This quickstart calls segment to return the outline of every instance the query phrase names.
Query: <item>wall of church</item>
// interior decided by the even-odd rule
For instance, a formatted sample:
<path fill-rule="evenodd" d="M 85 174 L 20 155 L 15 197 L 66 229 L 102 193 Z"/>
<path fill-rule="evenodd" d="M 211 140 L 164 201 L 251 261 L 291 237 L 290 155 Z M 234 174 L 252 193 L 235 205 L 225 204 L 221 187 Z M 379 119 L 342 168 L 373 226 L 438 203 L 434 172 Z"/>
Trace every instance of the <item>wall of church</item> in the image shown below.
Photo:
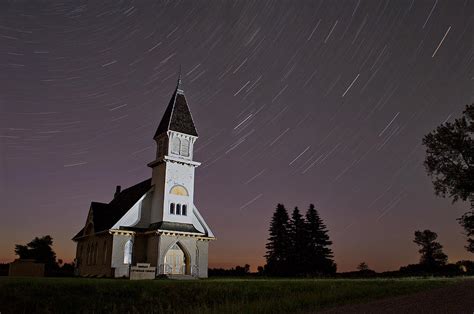
<path fill-rule="evenodd" d="M 153 168 L 152 175 L 152 185 L 154 185 L 151 214 L 151 223 L 159 222 L 163 220 L 163 201 L 164 197 L 165 183 L 166 163 L 161 163 Z"/>
<path fill-rule="evenodd" d="M 108 277 L 112 276 L 112 270 L 110 266 L 112 253 L 112 235 L 106 233 L 101 234 L 93 234 L 78 240 L 76 250 L 76 267 L 79 276 L 94 276 L 101 277 L 103 276 Z"/>
<path fill-rule="evenodd" d="M 189 264 L 189 269 L 185 270 L 187 275 L 191 275 L 195 265 L 196 265 L 196 239 L 194 238 L 183 236 L 177 236 L 165 235 L 163 234 L 159 236 L 159 242 L 158 273 L 163 273 L 165 261 L 164 260 L 166 254 L 171 246 L 177 242 L 181 245 L 187 259 L 189 259 L 188 266 Z"/>
<path fill-rule="evenodd" d="M 156 268 L 158 264 L 158 251 L 159 239 L 158 235 L 154 234 L 150 234 L 148 237 L 147 244 L 147 258 L 146 262 L 151 264 L 149 265 Z"/>
<path fill-rule="evenodd" d="M 207 278 L 208 276 L 208 255 L 209 241 L 205 240 L 203 241 L 199 240 L 196 242 L 197 250 L 197 258 L 199 267 L 198 271 L 199 275 L 197 275 L 201 278 Z"/>
<path fill-rule="evenodd" d="M 144 234 L 135 234 L 133 249 L 132 264 L 135 265 L 138 263 L 146 263 L 147 261 L 147 252 L 148 254 L 147 248 L 148 236 Z"/>
<path fill-rule="evenodd" d="M 165 263 L 164 258 L 170 247 L 174 244 L 178 242 L 185 253 L 187 259 L 189 257 L 189 267 L 186 274 L 192 275 L 196 275 L 201 278 L 207 278 L 208 274 L 208 241 L 199 241 L 197 237 L 164 235 L 163 234 L 159 236 L 159 244 L 158 273 L 163 273 Z"/>
<path fill-rule="evenodd" d="M 162 220 L 185 223 L 191 223 L 194 194 L 194 181 L 195 167 L 190 165 L 182 164 L 175 162 L 167 162 L 166 175 L 166 180 L 164 189 L 165 193 L 164 198 L 164 204 L 165 208 Z M 183 215 L 171 214 L 169 209 L 171 203 L 183 205 L 186 205 L 187 209 L 187 215 Z M 176 185 L 184 187 L 188 193 L 188 195 L 178 195 L 170 193 L 171 189 Z"/>
<path fill-rule="evenodd" d="M 128 277 L 129 273 L 129 266 L 131 265 L 125 263 L 125 245 L 129 239 L 130 240 L 134 241 L 134 236 L 130 234 L 113 234 L 112 248 L 111 265 L 114 271 L 113 277 Z"/>

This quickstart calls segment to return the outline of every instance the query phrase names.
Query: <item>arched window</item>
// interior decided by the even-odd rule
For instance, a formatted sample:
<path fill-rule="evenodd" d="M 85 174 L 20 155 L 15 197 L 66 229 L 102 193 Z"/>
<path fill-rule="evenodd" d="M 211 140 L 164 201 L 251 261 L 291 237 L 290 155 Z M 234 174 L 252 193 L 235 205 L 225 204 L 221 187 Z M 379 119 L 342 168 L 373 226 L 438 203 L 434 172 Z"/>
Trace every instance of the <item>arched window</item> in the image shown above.
<path fill-rule="evenodd" d="M 170 214 L 175 214 L 175 205 L 176 204 L 172 203 L 170 205 Z"/>
<path fill-rule="evenodd" d="M 188 192 L 184 186 L 180 185 L 176 185 L 171 188 L 170 193 L 171 194 L 182 196 L 187 196 L 189 195 Z"/>
<path fill-rule="evenodd" d="M 131 239 L 125 243 L 124 250 L 124 264 L 130 264 L 132 263 L 132 259 L 133 243 Z"/>
<path fill-rule="evenodd" d="M 172 147 L 172 153 L 175 154 L 179 155 L 180 151 L 180 147 L 181 143 L 180 139 L 177 137 L 176 136 L 173 140 Z"/>
<path fill-rule="evenodd" d="M 189 140 L 185 139 L 183 139 L 181 143 L 180 151 L 180 155 L 185 156 L 189 156 Z"/>
<path fill-rule="evenodd" d="M 182 205 L 182 215 L 186 216 L 187 214 L 187 205 Z"/>
<path fill-rule="evenodd" d="M 176 213 L 177 215 L 181 215 L 181 206 L 182 205 L 178 204 L 176 206 Z"/>

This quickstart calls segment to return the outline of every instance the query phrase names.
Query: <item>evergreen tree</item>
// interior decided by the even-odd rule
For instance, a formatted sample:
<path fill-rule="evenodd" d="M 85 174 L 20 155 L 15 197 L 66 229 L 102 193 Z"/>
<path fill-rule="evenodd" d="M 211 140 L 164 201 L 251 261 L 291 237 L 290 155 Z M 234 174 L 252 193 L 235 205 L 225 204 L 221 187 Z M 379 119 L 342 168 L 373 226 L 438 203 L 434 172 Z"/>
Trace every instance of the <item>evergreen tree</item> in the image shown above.
<path fill-rule="evenodd" d="M 278 204 L 274 213 L 270 224 L 268 241 L 266 245 L 267 252 L 265 256 L 267 261 L 266 272 L 271 275 L 289 275 L 288 251 L 290 247 L 290 242 L 288 230 L 289 217 L 286 209 L 283 204 Z"/>
<path fill-rule="evenodd" d="M 290 246 L 289 249 L 289 261 L 290 271 L 292 275 L 302 275 L 307 273 L 307 251 L 308 241 L 307 230 L 306 226 L 305 221 L 298 208 L 299 207 L 295 207 L 290 220 L 289 227 Z"/>
<path fill-rule="evenodd" d="M 420 260 L 420 264 L 431 270 L 438 267 L 446 264 L 447 260 L 447 255 L 443 253 L 441 244 L 435 241 L 437 238 L 437 234 L 429 230 L 422 231 L 415 231 L 415 238 L 414 242 L 421 247 L 419 251 L 421 255 Z"/>
<path fill-rule="evenodd" d="M 310 206 L 306 213 L 306 223 L 308 239 L 308 246 L 307 250 L 308 254 L 308 274 L 332 274 L 336 272 L 336 265 L 333 260 L 333 253 L 329 246 L 332 244 L 329 237 L 327 228 L 323 222 L 313 204 L 310 204 Z"/>

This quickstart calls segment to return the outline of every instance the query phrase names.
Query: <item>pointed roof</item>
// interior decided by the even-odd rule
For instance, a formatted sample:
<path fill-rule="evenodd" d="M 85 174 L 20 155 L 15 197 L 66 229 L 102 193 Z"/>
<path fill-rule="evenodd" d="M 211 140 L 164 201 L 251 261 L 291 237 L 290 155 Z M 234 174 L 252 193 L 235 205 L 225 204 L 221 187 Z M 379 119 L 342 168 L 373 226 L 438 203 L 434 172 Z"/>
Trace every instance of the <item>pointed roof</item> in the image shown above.
<path fill-rule="evenodd" d="M 184 92 L 181 88 L 181 78 L 179 78 L 176 88 L 171 98 L 156 132 L 154 138 L 161 134 L 166 132 L 169 130 L 195 136 L 198 136 L 184 93 Z"/>

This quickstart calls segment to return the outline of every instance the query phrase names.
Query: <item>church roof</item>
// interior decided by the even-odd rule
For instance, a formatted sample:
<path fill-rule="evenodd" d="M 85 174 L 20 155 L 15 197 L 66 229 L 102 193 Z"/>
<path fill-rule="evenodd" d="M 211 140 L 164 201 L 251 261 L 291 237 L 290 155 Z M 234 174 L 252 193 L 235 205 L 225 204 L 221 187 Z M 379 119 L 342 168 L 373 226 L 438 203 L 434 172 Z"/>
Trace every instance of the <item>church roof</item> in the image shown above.
<path fill-rule="evenodd" d="M 182 223 L 174 222 L 162 221 L 162 222 L 151 224 L 149 228 L 158 230 L 177 231 L 182 232 L 197 233 L 202 234 L 202 232 L 198 231 L 194 226 L 193 224 Z"/>
<path fill-rule="evenodd" d="M 122 191 L 110 202 L 108 204 L 96 202 L 91 202 L 90 210 L 92 211 L 94 230 L 95 233 L 110 229 L 151 187 L 151 178 L 125 189 Z M 83 236 L 84 228 L 79 231 L 79 233 L 74 236 L 73 240 L 82 236 Z"/>
<path fill-rule="evenodd" d="M 154 137 L 155 138 L 159 135 L 168 131 L 169 130 L 191 135 L 198 136 L 185 96 L 183 90 L 180 89 L 180 79 L 178 82 L 176 89 L 173 94 L 167 107 L 160 123 Z"/>
<path fill-rule="evenodd" d="M 92 221 L 94 228 L 94 233 L 97 233 L 111 229 L 127 212 L 138 200 L 150 190 L 151 186 L 151 178 L 121 191 L 110 203 L 91 202 L 90 210 L 92 215 Z M 123 230 L 142 231 L 161 230 L 194 233 L 209 236 L 207 229 L 204 233 L 196 229 L 196 227 L 192 224 L 164 221 L 153 223 L 144 228 L 136 227 L 119 227 Z M 84 227 L 72 238 L 75 240 L 85 236 L 84 231 L 86 227 Z"/>
<path fill-rule="evenodd" d="M 179 232 L 194 233 L 207 236 L 207 233 L 201 232 L 195 228 L 193 224 L 185 223 L 174 222 L 164 221 L 159 222 L 150 224 L 148 228 L 132 227 L 127 227 L 121 226 L 119 230 L 142 231 L 154 231 L 158 230 L 169 231 Z"/>

